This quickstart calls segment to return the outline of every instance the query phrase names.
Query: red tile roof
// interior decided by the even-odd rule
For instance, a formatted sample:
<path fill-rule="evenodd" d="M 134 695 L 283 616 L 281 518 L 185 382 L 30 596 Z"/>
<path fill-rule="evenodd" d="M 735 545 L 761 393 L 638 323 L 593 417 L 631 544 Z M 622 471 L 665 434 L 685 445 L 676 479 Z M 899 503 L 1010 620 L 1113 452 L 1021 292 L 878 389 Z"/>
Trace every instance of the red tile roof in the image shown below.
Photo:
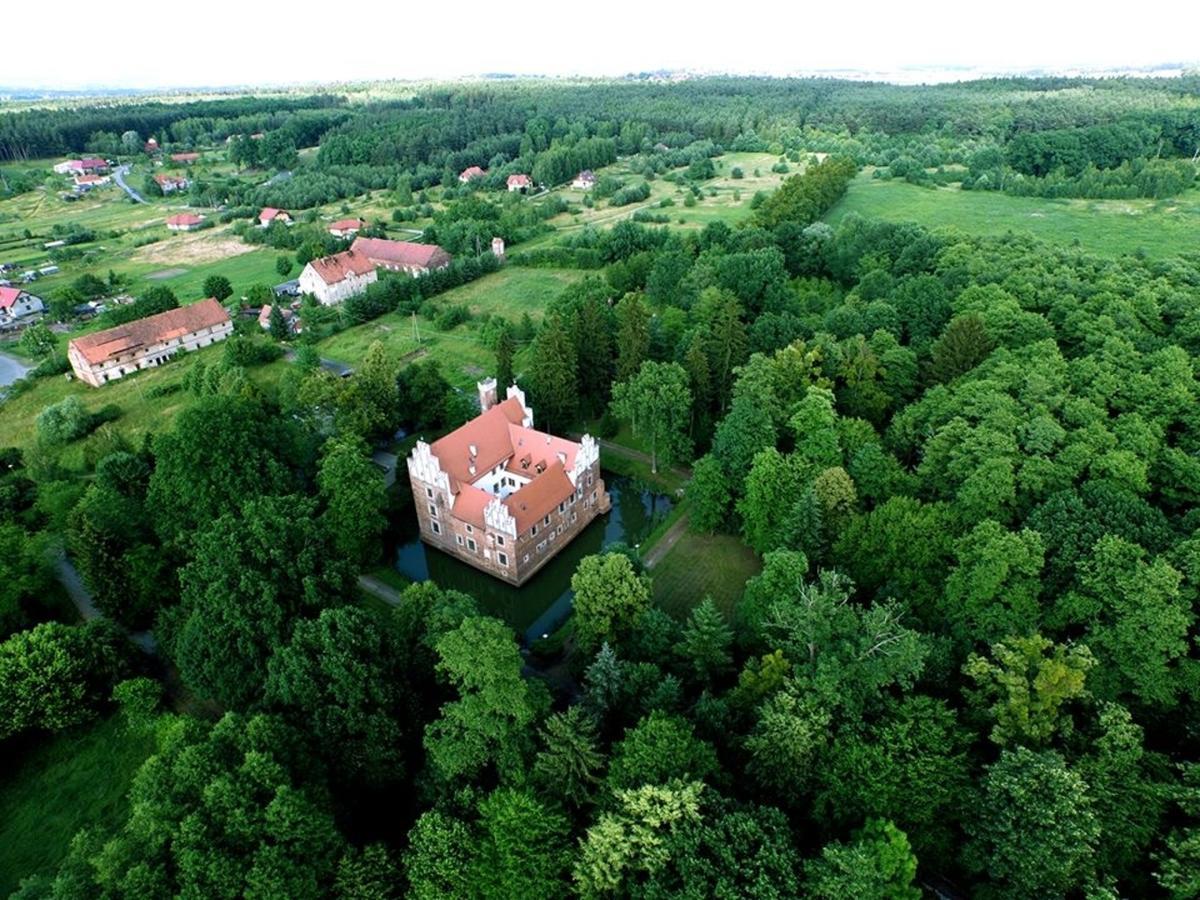
<path fill-rule="evenodd" d="M 14 305 L 20 296 L 26 292 L 18 288 L 0 286 L 0 309 L 7 309 Z"/>
<path fill-rule="evenodd" d="M 561 462 L 556 461 L 546 471 L 502 501 L 516 520 L 516 530 L 519 535 L 529 530 L 531 526 L 537 524 L 559 504 L 568 498 L 575 490 Z"/>
<path fill-rule="evenodd" d="M 108 181 L 107 177 L 95 174 L 86 174 L 84 175 L 78 175 L 74 176 L 74 182 L 77 184 L 90 184 Z"/>
<path fill-rule="evenodd" d="M 230 321 L 229 313 L 212 297 L 195 303 L 71 340 L 69 345 L 82 354 L 90 365 L 100 364 L 120 354 L 187 335 L 209 327 L 217 326 Z"/>
<path fill-rule="evenodd" d="M 513 451 L 508 424 L 522 424 L 525 414 L 519 398 L 513 397 L 498 404 L 432 444 L 431 448 L 442 468 L 457 482 L 470 483 L 511 456 Z M 475 447 L 474 461 L 475 473 L 471 473 L 472 457 L 469 449 Z"/>
<path fill-rule="evenodd" d="M 280 209 L 267 207 L 262 210 L 259 217 L 260 222 L 268 222 L 273 220 L 278 217 L 290 219 L 290 215 L 285 211 Z"/>
<path fill-rule="evenodd" d="M 108 166 L 107 161 L 101 158 L 86 158 L 79 161 L 79 168 L 107 168 Z"/>
<path fill-rule="evenodd" d="M 161 186 L 172 184 L 182 184 L 187 182 L 186 176 L 178 176 L 159 173 L 153 176 L 155 181 Z"/>
<path fill-rule="evenodd" d="M 351 245 L 351 250 L 362 253 L 378 265 L 395 267 L 436 269 L 451 263 L 451 256 L 439 246 L 375 238 L 357 237 Z"/>
<path fill-rule="evenodd" d="M 365 227 L 366 223 L 361 219 L 347 219 L 336 221 L 329 226 L 329 231 L 355 231 L 360 230 Z"/>
<path fill-rule="evenodd" d="M 363 254 L 351 249 L 329 256 L 311 260 L 309 264 L 320 278 L 327 284 L 331 285 L 340 282 L 352 274 L 362 276 L 374 270 L 376 264 Z"/>
<path fill-rule="evenodd" d="M 166 220 L 168 225 L 186 226 L 199 224 L 203 221 L 203 217 L 193 214 L 188 213 L 175 215 L 170 217 Z"/>
<path fill-rule="evenodd" d="M 511 187 L 516 186 L 530 186 L 532 183 L 530 177 L 525 174 L 514 174 L 507 177 L 507 186 Z"/>
<path fill-rule="evenodd" d="M 469 180 L 474 178 L 486 176 L 486 171 L 479 166 L 470 166 L 464 170 L 460 175 L 460 179 L 465 179 Z"/>
<path fill-rule="evenodd" d="M 170 155 L 170 160 L 177 162 L 191 162 L 199 159 L 201 155 L 197 152 L 184 152 L 182 153 L 175 153 Z"/>

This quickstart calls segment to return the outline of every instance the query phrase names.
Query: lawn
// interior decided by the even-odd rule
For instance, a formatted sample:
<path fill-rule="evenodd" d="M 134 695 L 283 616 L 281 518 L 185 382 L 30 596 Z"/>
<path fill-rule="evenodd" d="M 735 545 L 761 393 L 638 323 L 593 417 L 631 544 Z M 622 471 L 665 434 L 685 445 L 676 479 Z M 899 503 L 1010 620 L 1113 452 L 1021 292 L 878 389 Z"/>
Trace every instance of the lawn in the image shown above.
<path fill-rule="evenodd" d="M 1025 233 L 1058 245 L 1074 244 L 1100 255 L 1114 257 L 1141 250 L 1153 258 L 1165 258 L 1196 250 L 1200 226 L 1200 191 L 1190 191 L 1182 197 L 1167 201 L 1139 200 L 1084 200 L 1013 197 L 999 192 L 963 191 L 956 186 L 933 188 L 919 187 L 902 181 L 873 179 L 867 169 L 852 182 L 845 198 L 826 217 L 833 225 L 852 212 L 868 218 L 915 222 L 927 226 L 954 226 L 971 234 L 1002 235 L 1008 232 Z"/>
<path fill-rule="evenodd" d="M 125 798 L 135 772 L 153 750 L 153 738 L 127 733 L 121 720 L 116 716 L 92 725 L 80 727 L 49 738 L 15 758 L 9 757 L 0 786 L 0 896 L 8 896 L 24 876 L 52 872 L 65 854 L 72 838 L 83 826 L 115 826 L 123 820 L 127 804 Z"/>
<path fill-rule="evenodd" d="M 651 571 L 654 601 L 663 609 L 677 619 L 683 620 L 695 605 L 707 595 L 711 596 L 719 609 L 729 618 L 742 595 L 746 581 L 761 571 L 761 564 L 757 556 L 736 537 L 727 535 L 701 535 L 687 532 Z"/>
<path fill-rule="evenodd" d="M 494 353 L 484 345 L 477 322 L 471 321 L 445 332 L 438 331 L 428 318 L 406 314 L 391 313 L 328 337 L 316 346 L 321 355 L 353 366 L 361 362 L 371 344 L 378 340 L 395 356 L 408 360 L 431 359 L 438 361 L 444 376 L 455 386 L 473 391 L 475 383 L 494 369 Z M 587 273 L 565 269 L 536 269 L 511 266 L 433 298 L 440 309 L 466 304 L 476 319 L 487 314 L 501 315 L 516 323 L 526 311 L 536 321 L 540 319 L 545 306 L 567 286 L 585 277 Z"/>

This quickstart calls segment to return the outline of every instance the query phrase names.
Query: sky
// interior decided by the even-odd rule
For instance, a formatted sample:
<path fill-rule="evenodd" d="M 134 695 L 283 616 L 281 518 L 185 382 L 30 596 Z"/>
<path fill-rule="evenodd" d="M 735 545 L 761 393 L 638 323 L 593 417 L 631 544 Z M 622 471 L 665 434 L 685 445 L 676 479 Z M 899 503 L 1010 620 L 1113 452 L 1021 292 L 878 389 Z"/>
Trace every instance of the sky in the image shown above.
<path fill-rule="evenodd" d="M 64 0 L 50 6 L 10 0 L 0 16 L 0 34 L 13 35 L 0 58 L 0 86 L 48 89 L 282 85 L 389 79 L 446 79 L 490 73 L 609 76 L 661 69 L 774 75 L 824 72 L 909 73 L 903 80 L 946 80 L 964 75 L 1037 70 L 1118 69 L 1168 63 L 1200 66 L 1200 3 L 1169 0 L 1140 5 L 1065 0 L 1002 0 L 998 2 L 866 0 L 850 3 L 755 2 L 621 0 L 587 3 L 540 0 L 457 0 L 446 5 L 376 0 L 270 3 L 253 0 L 209 0 L 184 5 L 157 0 L 122 0 L 98 13 L 95 4 Z"/>

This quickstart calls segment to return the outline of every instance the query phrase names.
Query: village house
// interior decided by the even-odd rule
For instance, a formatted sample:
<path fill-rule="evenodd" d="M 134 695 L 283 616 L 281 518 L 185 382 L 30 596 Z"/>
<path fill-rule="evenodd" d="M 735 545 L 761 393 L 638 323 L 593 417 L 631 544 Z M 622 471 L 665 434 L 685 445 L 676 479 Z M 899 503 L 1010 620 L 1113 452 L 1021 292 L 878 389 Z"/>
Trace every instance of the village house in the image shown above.
<path fill-rule="evenodd" d="M 167 229 L 174 231 L 190 231 L 198 229 L 204 220 L 204 216 L 188 213 L 183 214 L 179 214 L 169 217 L 166 221 Z"/>
<path fill-rule="evenodd" d="M 519 191 L 523 192 L 527 190 L 533 185 L 529 175 L 523 174 L 515 174 L 508 176 L 506 184 L 508 192 L 514 192 Z"/>
<path fill-rule="evenodd" d="M 153 177 L 164 195 L 179 190 L 186 190 L 189 186 L 189 180 L 184 176 L 180 176 L 161 174 L 155 174 Z"/>
<path fill-rule="evenodd" d="M 53 165 L 53 171 L 57 174 L 65 175 L 73 173 L 82 162 L 79 160 L 67 160 Z"/>
<path fill-rule="evenodd" d="M 595 186 L 596 176 L 591 170 L 582 170 L 576 177 L 572 183 L 573 188 L 587 190 Z"/>
<path fill-rule="evenodd" d="M 259 221 L 261 227 L 266 228 L 273 222 L 278 221 L 290 225 L 292 221 L 290 214 L 283 210 L 269 207 L 264 209 L 260 212 Z"/>
<path fill-rule="evenodd" d="M 76 192 L 82 193 L 97 187 L 107 184 L 111 182 L 111 178 L 106 175 L 78 175 L 74 176 L 74 188 Z"/>
<path fill-rule="evenodd" d="M 280 311 L 289 334 L 298 334 L 302 332 L 302 326 L 299 316 L 291 309 L 281 306 Z M 258 324 L 265 332 L 271 328 L 271 318 L 274 307 L 272 304 L 265 304 L 261 309 L 258 315 Z"/>
<path fill-rule="evenodd" d="M 451 256 L 439 246 L 375 238 L 357 237 L 351 245 L 351 250 L 363 254 L 376 266 L 390 270 L 407 272 L 415 277 L 436 269 L 446 268 L 452 261 Z"/>
<path fill-rule="evenodd" d="M 201 155 L 197 152 L 183 152 L 171 154 L 170 158 L 172 162 L 189 165 L 198 160 Z"/>
<path fill-rule="evenodd" d="M 192 351 L 225 339 L 232 333 L 232 322 L 228 312 L 213 297 L 190 305 L 171 310 L 71 340 L 68 347 L 68 357 L 76 376 L 81 380 L 96 387 L 142 369 L 156 367 L 181 351 Z"/>
<path fill-rule="evenodd" d="M 431 444 L 419 439 L 407 463 L 422 540 L 495 577 L 517 586 L 527 581 L 599 515 L 609 511 L 610 501 L 601 475 L 598 444 L 587 434 L 578 443 L 533 429 L 533 413 L 519 387 L 508 386 L 506 399 L 499 403 L 495 378 L 478 383 L 482 411 L 479 416 Z"/>
<path fill-rule="evenodd" d="M 150 137 L 144 144 L 144 152 L 151 155 L 159 152 L 159 145 L 157 141 L 154 137 Z"/>
<path fill-rule="evenodd" d="M 476 178 L 481 178 L 486 176 L 486 170 L 478 166 L 470 166 L 462 171 L 459 176 L 460 183 L 467 183 Z"/>
<path fill-rule="evenodd" d="M 376 265 L 362 253 L 351 249 L 340 253 L 310 261 L 300 275 L 299 286 L 302 293 L 312 294 L 320 304 L 327 306 L 338 304 L 351 297 L 364 291 L 368 285 L 377 281 Z"/>
<path fill-rule="evenodd" d="M 45 307 L 42 299 L 20 288 L 3 285 L 0 289 L 0 325 L 11 325 L 23 318 L 43 312 Z"/>
<path fill-rule="evenodd" d="M 358 232 L 366 227 L 365 221 L 361 219 L 356 218 L 336 221 L 329 226 L 328 230 L 331 235 L 341 238 L 346 238 L 355 236 Z"/>

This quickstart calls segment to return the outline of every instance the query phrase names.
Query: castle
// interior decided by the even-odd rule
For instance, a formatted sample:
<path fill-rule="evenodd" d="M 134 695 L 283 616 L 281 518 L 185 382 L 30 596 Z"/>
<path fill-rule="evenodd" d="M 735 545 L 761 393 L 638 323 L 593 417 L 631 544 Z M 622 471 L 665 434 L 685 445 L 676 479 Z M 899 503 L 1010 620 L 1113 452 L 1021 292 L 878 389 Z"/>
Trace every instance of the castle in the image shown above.
<path fill-rule="evenodd" d="M 499 401 L 495 378 L 478 383 L 482 414 L 431 444 L 419 439 L 407 463 L 422 540 L 491 575 L 515 585 L 524 584 L 597 516 L 610 510 L 610 500 L 601 477 L 598 444 L 587 434 L 578 443 L 533 429 L 533 413 L 519 387 L 508 386 L 505 400 Z"/>

